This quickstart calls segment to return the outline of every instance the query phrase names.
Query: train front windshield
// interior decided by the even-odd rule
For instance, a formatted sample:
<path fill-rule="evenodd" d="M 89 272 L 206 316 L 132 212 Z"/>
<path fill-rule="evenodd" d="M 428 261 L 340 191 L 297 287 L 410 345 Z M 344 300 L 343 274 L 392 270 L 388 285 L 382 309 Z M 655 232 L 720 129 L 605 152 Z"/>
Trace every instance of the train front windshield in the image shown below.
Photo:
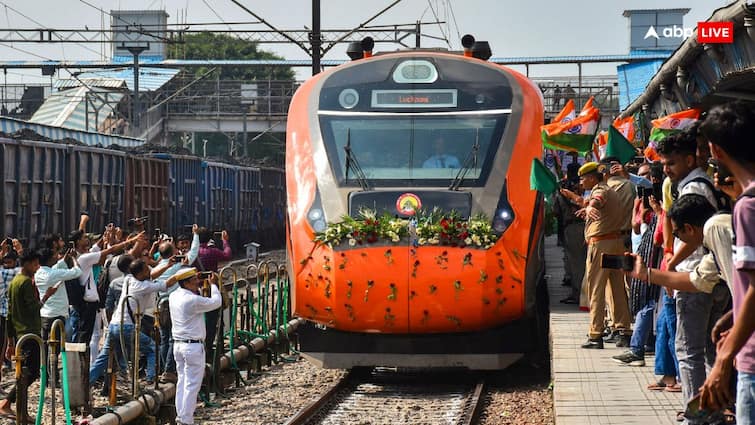
<path fill-rule="evenodd" d="M 320 113 L 320 118 L 326 150 L 340 185 L 350 186 L 358 183 L 354 167 L 347 171 L 347 154 L 346 145 L 350 146 L 351 161 L 357 163 L 372 186 L 433 186 L 449 184 L 463 168 L 467 168 L 464 186 L 483 186 L 488 174 L 505 126 L 507 115 L 503 113 L 445 114 L 378 114 L 364 113 L 351 115 Z"/>

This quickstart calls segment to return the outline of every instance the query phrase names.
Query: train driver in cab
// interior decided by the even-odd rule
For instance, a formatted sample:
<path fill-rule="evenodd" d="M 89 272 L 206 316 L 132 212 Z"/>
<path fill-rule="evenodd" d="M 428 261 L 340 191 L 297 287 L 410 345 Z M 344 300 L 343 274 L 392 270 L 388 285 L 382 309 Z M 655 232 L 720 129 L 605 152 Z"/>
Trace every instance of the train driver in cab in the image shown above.
<path fill-rule="evenodd" d="M 447 143 L 442 135 L 438 135 L 433 142 L 433 150 L 434 154 L 424 161 L 423 168 L 461 168 L 461 164 L 456 156 L 448 154 Z"/>

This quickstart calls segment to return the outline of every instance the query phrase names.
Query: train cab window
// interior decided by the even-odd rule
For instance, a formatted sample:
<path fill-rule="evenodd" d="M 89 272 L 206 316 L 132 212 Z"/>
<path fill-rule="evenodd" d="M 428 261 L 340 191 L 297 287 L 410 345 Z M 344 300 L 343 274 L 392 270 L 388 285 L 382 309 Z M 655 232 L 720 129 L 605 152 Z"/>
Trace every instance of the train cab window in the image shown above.
<path fill-rule="evenodd" d="M 398 186 L 407 185 L 430 186 L 445 185 L 451 182 L 462 168 L 467 168 L 465 186 L 479 186 L 484 185 L 504 130 L 507 115 L 503 113 L 459 114 L 450 113 L 437 115 L 411 114 L 356 114 L 352 116 L 333 115 L 321 110 L 320 119 L 325 145 L 332 168 L 341 186 L 357 185 L 354 169 L 349 169 L 347 182 L 347 150 L 343 147 L 350 146 L 351 161 L 357 163 L 373 186 Z"/>

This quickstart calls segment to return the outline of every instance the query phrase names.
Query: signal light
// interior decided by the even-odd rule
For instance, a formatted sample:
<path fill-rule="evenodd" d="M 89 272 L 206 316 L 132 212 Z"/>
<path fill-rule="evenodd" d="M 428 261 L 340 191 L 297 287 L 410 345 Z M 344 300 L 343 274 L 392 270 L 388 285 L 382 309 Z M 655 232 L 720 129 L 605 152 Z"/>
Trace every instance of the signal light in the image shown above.
<path fill-rule="evenodd" d="M 465 57 L 472 57 L 472 47 L 473 47 L 475 43 L 475 39 L 471 34 L 467 34 L 462 37 L 461 42 L 462 45 L 464 49 L 463 48 L 463 53 Z"/>
<path fill-rule="evenodd" d="M 361 42 L 361 44 L 363 52 L 363 56 L 364 58 L 368 58 L 372 56 L 372 51 L 375 45 L 374 40 L 372 37 L 365 37 Z"/>

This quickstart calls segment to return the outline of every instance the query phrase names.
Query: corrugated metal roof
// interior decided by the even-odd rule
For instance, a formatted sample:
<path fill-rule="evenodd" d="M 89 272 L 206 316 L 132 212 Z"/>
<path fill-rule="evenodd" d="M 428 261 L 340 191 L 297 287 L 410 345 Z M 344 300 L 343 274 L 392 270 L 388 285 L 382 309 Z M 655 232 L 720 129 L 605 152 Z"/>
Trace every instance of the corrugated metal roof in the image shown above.
<path fill-rule="evenodd" d="M 159 89 L 168 82 L 181 71 L 177 69 L 146 67 L 140 67 L 139 72 L 139 92 L 154 91 Z M 131 68 L 116 69 L 92 71 L 79 74 L 79 78 L 93 78 L 116 79 L 124 80 L 128 89 L 133 91 L 134 87 L 134 70 Z"/>
<path fill-rule="evenodd" d="M 56 140 L 71 138 L 87 145 L 108 147 L 112 145 L 117 145 L 127 147 L 136 147 L 144 144 L 146 140 L 121 136 L 92 132 L 81 131 L 33 123 L 6 117 L 0 117 L 0 131 L 11 134 L 21 129 L 29 129 L 43 136 Z"/>
<path fill-rule="evenodd" d="M 125 94 L 122 92 L 98 90 L 96 95 L 88 95 L 89 99 L 88 106 L 86 100 L 88 93 L 92 93 L 87 87 L 81 87 L 60 91 L 49 96 L 42 105 L 34 114 L 29 121 L 34 123 L 85 131 L 96 131 L 106 120 L 114 115 L 114 110 Z M 87 124 L 87 112 L 89 116 Z"/>
<path fill-rule="evenodd" d="M 54 87 L 58 89 L 78 87 L 82 86 L 82 84 L 79 80 L 83 81 L 88 86 L 92 87 L 115 88 L 125 88 L 126 86 L 125 80 L 116 78 L 90 77 L 85 78 L 72 79 L 59 79 L 54 82 Z"/>

